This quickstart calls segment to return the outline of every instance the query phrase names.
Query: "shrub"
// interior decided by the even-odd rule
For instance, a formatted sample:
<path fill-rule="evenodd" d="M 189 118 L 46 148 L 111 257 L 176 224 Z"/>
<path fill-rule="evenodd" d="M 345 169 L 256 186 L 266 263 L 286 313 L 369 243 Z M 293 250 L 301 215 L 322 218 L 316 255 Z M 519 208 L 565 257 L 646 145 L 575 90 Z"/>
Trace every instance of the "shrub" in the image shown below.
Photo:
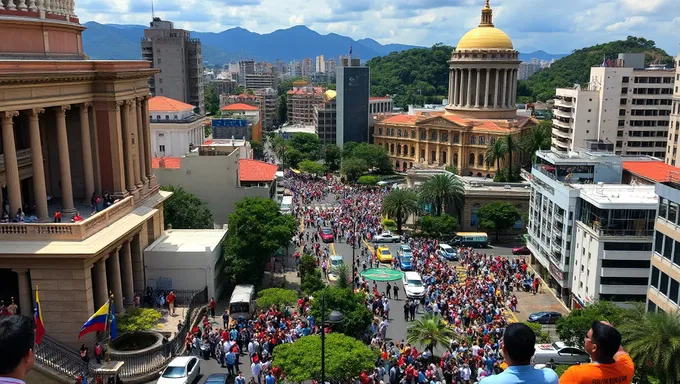
<path fill-rule="evenodd" d="M 533 330 L 536 336 L 536 342 L 539 343 L 550 343 L 551 341 L 548 332 L 544 331 L 541 324 L 529 322 L 524 322 L 527 326 Z"/>
<path fill-rule="evenodd" d="M 116 318 L 117 325 L 117 329 L 122 332 L 143 331 L 156 328 L 161 318 L 161 313 L 155 309 L 149 308 L 131 308 Z"/>
<path fill-rule="evenodd" d="M 383 219 L 382 222 L 383 227 L 384 227 L 390 230 L 396 230 L 396 223 L 394 220 L 388 219 Z"/>
<path fill-rule="evenodd" d="M 446 166 L 445 170 L 452 173 L 457 174 L 458 174 L 458 168 L 455 166 Z"/>
<path fill-rule="evenodd" d="M 297 302 L 298 296 L 297 292 L 293 290 L 278 288 L 271 288 L 262 290 L 258 293 L 257 304 L 259 308 L 264 309 L 270 308 L 272 305 L 276 305 L 280 310 L 289 305 L 293 305 Z"/>
<path fill-rule="evenodd" d="M 370 186 L 375 186 L 380 180 L 379 176 L 365 175 L 360 177 L 359 178 L 357 182 L 357 183 L 361 185 Z"/>

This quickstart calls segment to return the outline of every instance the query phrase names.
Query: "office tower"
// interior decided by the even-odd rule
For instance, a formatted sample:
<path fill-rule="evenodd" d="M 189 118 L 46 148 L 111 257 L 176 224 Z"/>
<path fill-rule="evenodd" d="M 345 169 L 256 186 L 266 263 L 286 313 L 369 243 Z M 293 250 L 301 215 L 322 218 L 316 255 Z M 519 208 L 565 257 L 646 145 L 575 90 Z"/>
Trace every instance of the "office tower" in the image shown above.
<path fill-rule="evenodd" d="M 346 142 L 369 142 L 369 106 L 370 84 L 370 69 L 365 66 L 361 66 L 359 58 L 343 57 L 341 60 L 341 66 L 336 68 L 336 84 L 337 94 L 336 98 L 337 112 L 337 132 L 336 143 L 341 149 Z"/>

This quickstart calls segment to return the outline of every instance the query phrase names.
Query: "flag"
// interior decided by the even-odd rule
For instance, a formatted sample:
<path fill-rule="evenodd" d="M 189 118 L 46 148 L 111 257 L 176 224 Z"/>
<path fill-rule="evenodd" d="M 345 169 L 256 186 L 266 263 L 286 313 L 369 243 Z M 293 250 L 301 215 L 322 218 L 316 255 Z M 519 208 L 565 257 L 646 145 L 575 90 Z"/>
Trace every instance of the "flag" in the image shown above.
<path fill-rule="evenodd" d="M 606 55 L 603 55 L 603 61 L 601 65 L 601 67 L 606 67 L 607 65 L 606 59 Z"/>
<path fill-rule="evenodd" d="M 39 297 L 38 287 L 36 285 L 36 301 L 34 309 L 35 333 L 35 340 L 36 344 L 40 344 L 44 335 L 45 335 L 45 331 L 42 319 L 42 315 Z"/>
<path fill-rule="evenodd" d="M 111 305 L 111 319 L 109 331 L 110 337 L 110 339 L 115 339 L 117 336 L 117 327 L 115 315 L 115 308 L 113 302 Z"/>
<path fill-rule="evenodd" d="M 80 331 L 79 335 L 79 339 L 85 334 L 98 331 L 102 332 L 106 330 L 108 318 L 109 308 L 109 302 L 107 301 L 104 305 L 91 316 L 84 324 Z"/>

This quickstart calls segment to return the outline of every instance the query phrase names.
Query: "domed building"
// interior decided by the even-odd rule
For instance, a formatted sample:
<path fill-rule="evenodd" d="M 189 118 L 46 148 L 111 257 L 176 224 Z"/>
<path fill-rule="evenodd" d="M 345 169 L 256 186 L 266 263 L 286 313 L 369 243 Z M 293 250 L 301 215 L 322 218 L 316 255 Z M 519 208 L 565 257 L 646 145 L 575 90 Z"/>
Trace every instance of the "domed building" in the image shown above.
<path fill-rule="evenodd" d="M 374 142 L 385 147 L 392 158 L 396 169 L 404 170 L 416 167 L 438 167 L 455 166 L 460 175 L 495 176 L 497 164 L 487 164 L 485 157 L 488 147 L 498 140 L 510 135 L 519 136 L 537 122 L 533 118 L 516 115 L 516 98 L 519 55 L 508 35 L 494 26 L 492 10 L 488 0 L 481 12 L 481 21 L 479 26 L 469 31 L 460 39 L 448 62 L 450 67 L 448 101 L 444 111 L 391 116 L 377 123 L 374 128 Z M 513 164 L 520 164 L 521 154 L 516 152 L 513 156 Z"/>

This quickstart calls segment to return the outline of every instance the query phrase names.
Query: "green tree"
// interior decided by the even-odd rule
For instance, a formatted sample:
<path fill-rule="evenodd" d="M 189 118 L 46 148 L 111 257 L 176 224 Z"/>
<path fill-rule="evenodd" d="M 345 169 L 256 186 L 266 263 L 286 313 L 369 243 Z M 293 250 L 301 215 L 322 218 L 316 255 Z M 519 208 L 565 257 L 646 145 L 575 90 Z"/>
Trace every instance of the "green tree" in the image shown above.
<path fill-rule="evenodd" d="M 550 149 L 551 145 L 552 121 L 540 121 L 538 125 L 531 127 L 531 129 L 523 135 L 520 141 L 520 147 L 528 156 L 527 157 L 532 159 L 532 163 L 535 159 L 535 153 L 539 150 L 546 150 Z"/>
<path fill-rule="evenodd" d="M 377 176 L 371 175 L 363 175 L 358 178 L 357 183 L 358 184 L 366 186 L 375 186 L 380 180 L 381 179 Z"/>
<path fill-rule="evenodd" d="M 349 158 L 354 156 L 354 152 L 355 148 L 360 144 L 356 142 L 346 142 L 345 144 L 344 142 L 342 157 L 345 158 Z"/>
<path fill-rule="evenodd" d="M 236 203 L 234 212 L 229 215 L 229 227 L 226 241 L 224 246 L 226 265 L 225 269 L 229 281 L 235 284 L 248 283 L 258 285 L 261 281 L 266 264 L 274 253 L 279 248 L 287 246 L 300 225 L 292 215 L 284 215 L 279 212 L 279 205 L 271 199 L 247 197 Z"/>
<path fill-rule="evenodd" d="M 526 325 L 533 330 L 536 336 L 536 342 L 541 344 L 546 343 L 551 343 L 551 341 L 550 336 L 548 332 L 544 331 L 542 325 L 538 323 L 526 322 L 522 323 Z"/>
<path fill-rule="evenodd" d="M 339 265 L 331 267 L 331 271 L 338 277 L 334 284 L 336 288 L 344 289 L 351 288 L 351 284 L 352 280 L 350 268 L 347 264 L 343 263 Z"/>
<path fill-rule="evenodd" d="M 417 225 L 420 230 L 429 237 L 438 237 L 445 235 L 452 234 L 458 225 L 457 219 L 450 215 L 444 214 L 441 216 L 432 216 L 430 215 L 424 216 L 418 219 Z"/>
<path fill-rule="evenodd" d="M 284 138 L 280 135 L 276 134 L 270 138 L 270 145 L 272 149 L 279 161 L 284 162 L 288 148 L 288 144 Z"/>
<path fill-rule="evenodd" d="M 376 168 L 380 173 L 387 174 L 391 174 L 393 171 L 393 166 L 388 153 L 383 146 L 365 143 L 359 143 L 352 151 L 351 157 L 359 158 L 365 161 L 369 168 Z"/>
<path fill-rule="evenodd" d="M 333 144 L 329 144 L 324 147 L 324 163 L 326 167 L 329 172 L 334 172 L 340 169 L 340 167 L 342 156 L 342 152 L 338 146 Z"/>
<path fill-rule="evenodd" d="M 285 167 L 297 168 L 300 162 L 302 162 L 305 158 L 304 154 L 300 151 L 294 148 L 287 148 L 285 152 L 284 159 L 283 163 Z"/>
<path fill-rule="evenodd" d="M 501 160 L 505 159 L 506 152 L 505 141 L 497 139 L 487 149 L 485 156 L 485 160 L 488 166 L 496 162 L 496 169 L 499 173 L 501 169 Z"/>
<path fill-rule="evenodd" d="M 287 122 L 287 114 L 288 110 L 287 103 L 287 96 L 288 95 L 284 94 L 278 97 L 277 102 L 277 116 L 279 124 L 283 124 L 283 123 Z"/>
<path fill-rule="evenodd" d="M 514 172 L 513 165 L 513 153 L 516 153 L 519 149 L 519 145 L 517 140 L 512 134 L 508 134 L 504 139 L 504 145 L 506 152 L 508 156 L 507 168 L 509 177 L 507 181 L 511 182 L 516 179 Z"/>
<path fill-rule="evenodd" d="M 300 260 L 299 268 L 301 281 L 301 290 L 307 294 L 311 294 L 323 288 L 324 284 L 321 272 L 317 267 L 315 258 L 308 254 L 303 254 Z"/>
<path fill-rule="evenodd" d="M 297 304 L 298 295 L 296 291 L 294 290 L 278 288 L 269 288 L 258 292 L 257 297 L 257 304 L 260 309 L 267 309 L 275 305 L 282 311 L 287 306 L 291 306 Z"/>
<path fill-rule="evenodd" d="M 422 201 L 428 203 L 433 204 L 437 216 L 441 216 L 446 207 L 450 206 L 454 212 L 458 212 L 463 203 L 464 191 L 463 184 L 457 176 L 449 174 L 438 174 L 433 176 L 423 183 L 420 188 L 418 193 Z"/>
<path fill-rule="evenodd" d="M 304 278 L 313 272 L 317 267 L 315 258 L 309 254 L 303 254 L 300 259 L 299 266 L 298 265 L 301 279 L 304 280 Z"/>
<path fill-rule="evenodd" d="M 423 317 L 419 318 L 408 327 L 407 334 L 407 342 L 411 344 L 416 344 L 421 345 L 433 353 L 435 348 L 439 345 L 448 345 L 451 339 L 456 338 L 456 335 L 452 328 L 448 327 L 441 316 L 430 313 L 426 313 Z"/>
<path fill-rule="evenodd" d="M 619 327 L 622 337 L 623 344 L 633 360 L 637 368 L 649 365 L 652 374 L 662 382 L 675 384 L 680 377 L 680 314 L 676 313 L 654 312 L 646 313 L 639 321 L 628 321 Z"/>
<path fill-rule="evenodd" d="M 585 306 L 584 308 L 573 310 L 569 314 L 558 319 L 556 326 L 556 332 L 561 340 L 579 347 L 583 349 L 585 337 L 593 321 L 607 321 L 616 327 L 622 324 L 626 317 L 626 312 L 621 308 L 609 301 L 596 301 L 598 302 Z"/>
<path fill-rule="evenodd" d="M 262 143 L 256 140 L 251 140 L 250 142 L 251 148 L 253 152 L 253 157 L 256 159 L 260 160 L 264 158 L 264 147 Z"/>
<path fill-rule="evenodd" d="M 373 319 L 373 315 L 364 304 L 364 295 L 361 293 L 356 293 L 350 288 L 344 289 L 331 286 L 325 288 L 326 313 L 327 317 L 333 309 L 340 312 L 344 315 L 344 319 L 342 323 L 334 326 L 341 332 L 349 336 L 360 338 L 367 329 Z M 322 299 L 323 291 L 318 291 L 313 294 L 314 299 L 311 304 L 311 313 L 319 322 L 321 318 Z"/>
<path fill-rule="evenodd" d="M 293 77 L 288 79 L 287 79 L 280 82 L 277 90 L 279 96 L 288 94 L 287 93 L 287 92 L 293 89 L 293 84 L 294 82 L 302 80 L 302 78 L 300 77 Z"/>
<path fill-rule="evenodd" d="M 116 315 L 117 329 L 121 332 L 129 332 L 138 331 L 155 330 L 160 321 L 161 317 L 162 317 L 160 312 L 152 308 L 129 308 L 122 314 Z"/>
<path fill-rule="evenodd" d="M 348 383 L 358 378 L 361 372 L 372 370 L 379 355 L 377 351 L 370 348 L 358 340 L 339 333 L 325 334 L 325 377 L 326 381 L 341 383 Z M 287 343 L 276 346 L 273 352 L 273 358 L 272 365 L 281 369 L 286 378 L 286 382 L 301 383 L 313 380 L 317 382 L 321 380 L 321 339 L 319 335 L 313 335 L 300 338 L 294 343 Z"/>
<path fill-rule="evenodd" d="M 209 83 L 205 88 L 204 95 L 204 102 L 206 111 L 213 116 L 217 115 L 217 114 L 220 109 L 220 96 L 216 89 L 215 83 Z"/>
<path fill-rule="evenodd" d="M 400 189 L 394 189 L 384 198 L 382 207 L 383 213 L 394 218 L 396 222 L 397 232 L 401 234 L 404 221 L 411 215 L 417 213 L 420 207 L 417 194 L 413 191 L 399 188 Z"/>
<path fill-rule="evenodd" d="M 305 159 L 307 159 L 316 161 L 321 159 L 322 146 L 318 136 L 316 134 L 306 133 L 294 133 L 290 140 L 290 145 L 295 149 L 299 151 L 303 154 Z"/>
<path fill-rule="evenodd" d="M 321 164 L 315 161 L 309 160 L 305 160 L 300 162 L 297 166 L 301 172 L 316 175 L 323 175 L 325 171 L 325 167 Z"/>
<path fill-rule="evenodd" d="M 360 176 L 368 171 L 368 166 L 364 160 L 356 158 L 343 158 L 341 170 L 346 176 L 349 181 L 356 181 Z"/>
<path fill-rule="evenodd" d="M 170 226 L 174 229 L 210 229 L 214 228 L 214 220 L 211 212 L 206 203 L 195 195 L 186 191 L 181 187 L 176 187 L 171 185 L 160 188 L 165 191 L 173 192 L 172 196 L 164 202 L 164 215 L 166 226 Z"/>
<path fill-rule="evenodd" d="M 481 207 L 478 212 L 479 223 L 480 227 L 490 229 L 496 229 L 496 240 L 499 240 L 500 232 L 505 230 L 513 226 L 521 216 L 518 210 L 513 204 L 503 201 L 495 201 Z"/>

